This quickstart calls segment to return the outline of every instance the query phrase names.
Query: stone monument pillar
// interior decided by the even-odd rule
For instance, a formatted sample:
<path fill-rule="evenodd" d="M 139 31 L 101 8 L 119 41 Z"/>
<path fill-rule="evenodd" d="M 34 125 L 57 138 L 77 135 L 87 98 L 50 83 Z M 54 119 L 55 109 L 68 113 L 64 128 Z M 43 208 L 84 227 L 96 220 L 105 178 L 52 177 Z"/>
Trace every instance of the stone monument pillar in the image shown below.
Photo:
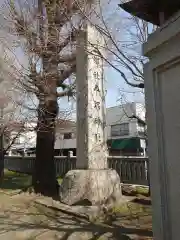
<path fill-rule="evenodd" d="M 144 44 L 143 49 L 144 55 L 148 57 L 150 61 L 146 64 L 144 69 L 145 75 L 146 104 L 147 112 L 148 136 L 148 151 L 150 166 L 150 176 L 153 211 L 153 231 L 155 240 L 180 240 L 180 234 L 180 158 L 180 93 L 180 12 L 168 20 L 155 32 L 149 36 L 148 42 Z"/>
<path fill-rule="evenodd" d="M 105 130 L 105 102 L 104 87 L 103 64 L 103 59 L 95 52 L 96 46 L 101 52 L 105 49 L 102 49 L 104 40 L 102 36 L 94 27 L 87 23 L 84 30 L 81 31 L 79 36 L 77 50 L 77 63 L 76 67 L 77 71 L 76 75 L 77 79 L 77 147 L 77 169 L 107 169 L 107 149 L 104 128 Z"/>
<path fill-rule="evenodd" d="M 77 162 L 76 166 L 77 170 L 69 171 L 66 175 L 61 186 L 60 197 L 62 202 L 70 205 L 79 203 L 84 200 L 88 200 L 93 205 L 119 201 L 122 195 L 121 193 L 120 178 L 115 170 L 108 169 L 107 158 L 107 150 L 105 134 L 105 100 L 103 74 L 103 60 L 99 53 L 95 51 L 97 47 L 99 51 L 103 51 L 103 43 L 104 41 L 100 33 L 88 22 L 81 32 L 80 31 L 77 48 L 76 74 L 77 94 Z"/>

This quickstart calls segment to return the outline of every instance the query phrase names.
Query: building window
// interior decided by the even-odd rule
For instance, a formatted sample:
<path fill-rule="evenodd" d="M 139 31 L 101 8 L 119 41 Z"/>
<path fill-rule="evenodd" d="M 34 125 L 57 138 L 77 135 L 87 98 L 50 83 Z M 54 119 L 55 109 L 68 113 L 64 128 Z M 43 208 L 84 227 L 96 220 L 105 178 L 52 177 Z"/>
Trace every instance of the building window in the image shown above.
<path fill-rule="evenodd" d="M 144 137 L 145 135 L 145 125 L 142 123 L 138 123 L 138 134 L 139 136 Z"/>
<path fill-rule="evenodd" d="M 129 135 L 129 123 L 121 123 L 123 124 L 112 125 L 111 128 L 111 135 L 112 137 Z"/>
<path fill-rule="evenodd" d="M 64 133 L 64 139 L 72 139 L 72 133 Z"/>

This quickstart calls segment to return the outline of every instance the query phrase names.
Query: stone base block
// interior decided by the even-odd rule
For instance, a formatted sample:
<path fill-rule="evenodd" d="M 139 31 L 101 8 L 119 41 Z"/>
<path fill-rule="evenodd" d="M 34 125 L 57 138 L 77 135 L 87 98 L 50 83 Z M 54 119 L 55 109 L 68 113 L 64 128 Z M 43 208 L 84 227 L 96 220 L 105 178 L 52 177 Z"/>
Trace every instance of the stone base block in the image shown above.
<path fill-rule="evenodd" d="M 105 169 L 99 170 L 101 169 L 94 170 L 71 170 L 66 174 L 60 187 L 60 201 L 65 204 L 72 205 L 97 205 L 117 203 L 117 202 L 121 201 L 122 196 L 120 180 L 119 176 L 115 170 L 109 169 Z"/>

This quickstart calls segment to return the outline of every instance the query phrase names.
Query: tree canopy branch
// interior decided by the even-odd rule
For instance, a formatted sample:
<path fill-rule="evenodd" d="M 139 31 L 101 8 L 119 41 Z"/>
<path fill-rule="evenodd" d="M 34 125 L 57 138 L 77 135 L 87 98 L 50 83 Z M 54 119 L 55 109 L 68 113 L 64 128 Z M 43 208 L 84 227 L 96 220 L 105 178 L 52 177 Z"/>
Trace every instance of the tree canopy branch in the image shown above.
<path fill-rule="evenodd" d="M 73 64 L 73 65 L 64 71 L 63 70 L 59 77 L 57 81 L 58 88 L 59 87 L 61 87 L 62 83 L 73 73 L 76 71 L 76 63 Z"/>

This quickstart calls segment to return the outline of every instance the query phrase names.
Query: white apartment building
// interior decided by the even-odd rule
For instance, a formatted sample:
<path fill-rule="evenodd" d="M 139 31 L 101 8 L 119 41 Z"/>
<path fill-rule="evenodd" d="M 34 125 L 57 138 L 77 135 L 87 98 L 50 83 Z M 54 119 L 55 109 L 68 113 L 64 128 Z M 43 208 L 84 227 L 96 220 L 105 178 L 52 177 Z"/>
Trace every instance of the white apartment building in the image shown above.
<path fill-rule="evenodd" d="M 59 121 L 57 124 L 56 129 L 56 133 L 55 150 L 55 154 L 58 155 L 65 155 L 65 157 L 68 153 L 68 151 L 72 151 L 75 156 L 76 154 L 76 122 L 74 121 L 69 120 L 65 120 L 63 121 Z"/>
<path fill-rule="evenodd" d="M 146 147 L 145 132 L 145 109 L 143 104 L 136 103 L 132 102 L 134 103 L 129 103 L 109 108 L 106 109 L 106 136 L 109 149 L 109 154 L 114 155 L 140 155 L 145 154 Z M 76 154 L 76 123 L 72 121 L 65 121 L 64 124 L 60 123 L 56 130 L 56 136 L 55 149 L 56 155 L 67 155 L 68 151 L 72 151 L 75 156 Z M 133 149 L 130 148 L 132 144 Z"/>
<path fill-rule="evenodd" d="M 146 146 L 145 131 L 145 110 L 143 104 L 135 103 L 134 102 L 118 106 L 112 107 L 106 109 L 106 134 L 108 147 L 110 155 L 141 155 L 145 153 Z M 57 123 L 56 130 L 55 155 L 67 155 L 68 151 L 72 151 L 75 156 L 76 154 L 76 122 L 69 120 L 59 120 Z M 35 131 L 30 130 L 30 126 L 27 126 L 27 130 L 17 139 L 16 143 L 13 147 L 13 149 L 24 149 L 25 152 L 30 149 L 35 149 L 36 141 L 36 135 Z"/>
<path fill-rule="evenodd" d="M 129 103 L 109 108 L 107 108 L 106 113 L 106 130 L 108 147 L 110 155 L 146 155 L 146 141 L 145 130 L 146 126 L 145 121 L 145 109 L 143 104 L 132 102 L 134 103 Z"/>
<path fill-rule="evenodd" d="M 9 155 L 19 154 L 24 155 L 30 155 L 35 154 L 36 140 L 36 132 L 35 130 L 36 126 L 36 122 L 32 122 L 30 123 L 25 123 L 22 127 L 22 124 L 16 124 L 11 132 L 11 139 L 15 139 L 14 143 L 11 148 L 9 152 Z M 76 137 L 75 135 L 76 125 L 75 121 L 60 119 L 59 119 L 56 124 L 56 132 L 55 151 L 55 155 L 67 155 L 69 151 L 73 151 L 74 155 L 76 153 L 75 148 L 76 150 Z M 20 130 L 23 129 L 23 131 Z"/>
<path fill-rule="evenodd" d="M 141 134 L 141 137 L 144 131 L 144 127 L 140 120 L 145 121 L 145 109 L 143 104 L 141 104 L 133 102 L 134 103 L 129 103 L 122 105 L 107 108 L 106 113 L 106 118 L 107 138 L 110 139 L 136 137 L 140 137 Z M 139 118 L 139 123 L 138 121 Z"/>
<path fill-rule="evenodd" d="M 32 122 L 30 123 L 26 123 L 14 124 L 13 129 L 11 132 L 11 135 L 10 140 L 15 142 L 14 143 L 10 149 L 9 151 L 9 155 L 13 155 L 18 153 L 21 154 L 26 154 L 26 152 L 34 152 L 34 151 L 36 144 L 36 131 L 35 133 L 36 122 Z"/>

